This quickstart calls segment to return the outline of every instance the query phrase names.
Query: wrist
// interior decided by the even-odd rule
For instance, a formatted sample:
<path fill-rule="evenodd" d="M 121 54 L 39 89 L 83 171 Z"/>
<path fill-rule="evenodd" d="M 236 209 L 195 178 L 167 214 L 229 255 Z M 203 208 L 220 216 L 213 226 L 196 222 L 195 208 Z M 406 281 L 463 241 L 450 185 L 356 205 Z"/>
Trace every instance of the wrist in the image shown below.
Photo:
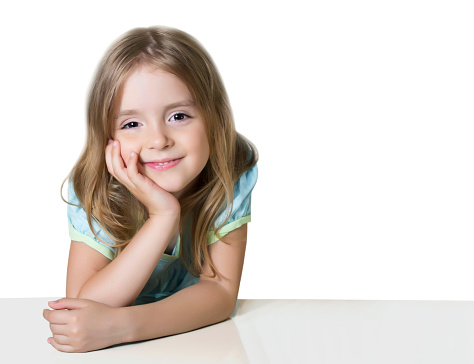
<path fill-rule="evenodd" d="M 118 312 L 120 326 L 119 331 L 121 333 L 120 338 L 120 343 L 132 342 L 137 341 L 137 338 L 135 321 L 133 318 L 133 310 L 134 312 L 132 305 L 127 307 L 123 307 L 117 308 Z"/>
<path fill-rule="evenodd" d="M 153 216 L 164 217 L 164 216 L 171 217 L 175 217 L 177 216 L 179 218 L 181 211 L 181 206 L 177 200 L 176 199 L 175 203 L 167 204 L 166 208 L 160 207 L 155 208 L 147 206 L 148 215 L 151 217 Z"/>
<path fill-rule="evenodd" d="M 156 223 L 160 222 L 161 223 L 165 222 L 167 225 L 177 227 L 179 223 L 180 219 L 180 212 L 169 212 L 167 213 L 149 213 L 149 215 L 148 220 L 152 222 L 153 223 L 157 222 Z"/>

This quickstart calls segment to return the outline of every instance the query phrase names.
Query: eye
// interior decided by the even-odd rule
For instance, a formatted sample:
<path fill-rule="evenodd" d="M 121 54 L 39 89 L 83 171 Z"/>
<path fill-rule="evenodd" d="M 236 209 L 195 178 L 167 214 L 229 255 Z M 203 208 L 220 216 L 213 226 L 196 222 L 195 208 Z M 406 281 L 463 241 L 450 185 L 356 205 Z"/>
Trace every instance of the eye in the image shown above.
<path fill-rule="evenodd" d="M 183 113 L 179 112 L 174 114 L 170 117 L 170 121 L 181 122 L 189 118 L 189 116 Z"/>
<path fill-rule="evenodd" d="M 122 129 L 126 129 L 135 128 L 141 125 L 141 124 L 135 121 L 133 121 L 126 123 L 122 128 Z"/>

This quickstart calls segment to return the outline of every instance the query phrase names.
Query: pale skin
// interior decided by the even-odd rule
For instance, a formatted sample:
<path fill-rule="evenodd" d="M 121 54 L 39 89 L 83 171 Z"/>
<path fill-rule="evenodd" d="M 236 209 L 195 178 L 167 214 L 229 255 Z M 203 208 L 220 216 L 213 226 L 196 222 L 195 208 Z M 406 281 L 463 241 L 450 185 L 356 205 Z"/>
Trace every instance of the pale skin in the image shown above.
<path fill-rule="evenodd" d="M 225 242 L 219 241 L 209 246 L 209 255 L 220 274 L 211 279 L 211 270 L 208 264 L 204 265 L 199 282 L 161 301 L 139 306 L 129 306 L 135 301 L 170 242 L 175 240 L 180 216 L 179 198 L 199 174 L 208 158 L 208 145 L 203 133 L 203 123 L 193 105 L 181 101 L 191 99 L 189 92 L 184 84 L 173 75 L 145 66 L 132 74 L 126 81 L 120 109 L 134 112 L 117 119 L 116 131 L 105 151 L 105 158 L 109 172 L 146 206 L 150 217 L 122 252 L 112 261 L 82 242 L 71 241 L 67 279 L 66 298 L 48 303 L 52 310 L 44 309 L 43 316 L 50 324 L 52 335 L 47 341 L 57 350 L 67 352 L 84 352 L 103 348 L 120 343 L 145 340 L 189 331 L 225 320 L 233 311 L 238 293 L 244 258 L 247 236 L 246 224 L 226 235 Z M 183 158 L 180 163 L 165 173 L 148 169 L 145 162 L 166 157 Z M 185 113 L 190 116 L 181 123 L 173 123 Z M 162 95 L 152 99 L 147 95 Z"/>

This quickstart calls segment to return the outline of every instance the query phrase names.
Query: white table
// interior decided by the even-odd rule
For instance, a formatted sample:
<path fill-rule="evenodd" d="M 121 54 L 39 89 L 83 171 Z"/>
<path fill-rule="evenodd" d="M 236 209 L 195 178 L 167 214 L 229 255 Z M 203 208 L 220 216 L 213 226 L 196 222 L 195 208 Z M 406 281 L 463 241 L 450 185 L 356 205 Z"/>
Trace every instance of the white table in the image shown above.
<path fill-rule="evenodd" d="M 28 298 L 24 299 L 0 299 L 1 339 L 1 363 L 10 363 L 207 363 L 356 363 L 399 364 L 474 363 L 474 302 L 424 301 L 341 301 L 319 300 L 240 300 L 237 312 L 233 318 L 222 323 L 188 333 L 144 342 L 121 345 L 90 353 L 72 354 L 58 352 L 45 341 L 50 335 L 48 324 L 42 317 L 42 310 L 47 307 L 48 298 Z"/>

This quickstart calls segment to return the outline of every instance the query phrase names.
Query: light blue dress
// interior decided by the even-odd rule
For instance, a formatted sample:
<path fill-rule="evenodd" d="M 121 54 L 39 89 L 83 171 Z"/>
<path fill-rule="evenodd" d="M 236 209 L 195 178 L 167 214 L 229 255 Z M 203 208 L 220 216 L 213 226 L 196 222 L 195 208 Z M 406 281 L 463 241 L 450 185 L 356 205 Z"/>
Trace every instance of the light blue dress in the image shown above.
<path fill-rule="evenodd" d="M 163 299 L 199 281 L 199 278 L 192 275 L 188 272 L 179 256 L 181 249 L 190 245 L 185 233 L 184 241 L 179 236 L 172 254 L 163 254 L 142 291 L 133 305 L 149 303 Z M 82 242 L 101 253 L 110 260 L 114 260 L 116 248 L 104 244 L 95 237 L 88 224 L 86 214 L 84 209 L 75 205 L 80 205 L 70 181 L 68 191 L 68 199 L 73 205 L 68 205 L 67 211 L 69 226 L 69 233 L 71 240 Z M 251 193 L 256 183 L 258 174 L 257 166 L 255 165 L 241 176 L 234 186 L 234 199 L 230 219 L 220 231 L 220 235 L 222 236 L 251 221 Z M 98 237 L 109 244 L 115 244 L 97 222 L 93 221 L 93 227 Z M 214 233 L 210 230 L 208 244 L 212 244 L 218 240 Z M 224 211 L 217 219 L 216 226 L 220 225 L 225 219 L 227 211 Z"/>

